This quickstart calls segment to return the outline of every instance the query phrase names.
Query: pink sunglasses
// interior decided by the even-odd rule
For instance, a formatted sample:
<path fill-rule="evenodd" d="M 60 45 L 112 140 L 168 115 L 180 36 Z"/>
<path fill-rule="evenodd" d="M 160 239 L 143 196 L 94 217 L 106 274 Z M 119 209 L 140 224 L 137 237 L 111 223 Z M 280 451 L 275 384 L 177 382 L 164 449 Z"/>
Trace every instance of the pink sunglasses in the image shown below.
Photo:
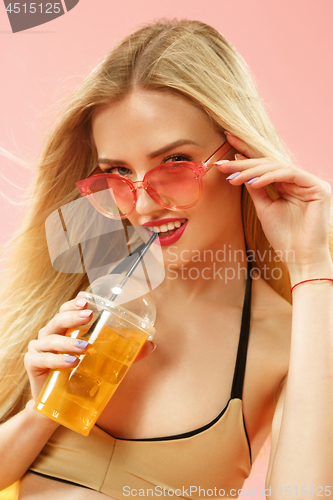
<path fill-rule="evenodd" d="M 137 200 L 137 193 L 138 189 L 144 189 L 154 201 L 161 206 L 170 210 L 182 210 L 193 207 L 199 200 L 202 194 L 202 179 L 215 163 L 220 159 L 233 147 L 227 141 L 222 145 L 205 161 L 179 161 L 169 162 L 157 166 L 147 172 L 142 181 L 132 181 L 121 174 L 105 173 L 98 167 L 86 178 L 77 182 L 76 185 L 81 195 L 86 196 L 94 207 L 102 214 L 113 219 L 125 219 L 134 211 Z"/>

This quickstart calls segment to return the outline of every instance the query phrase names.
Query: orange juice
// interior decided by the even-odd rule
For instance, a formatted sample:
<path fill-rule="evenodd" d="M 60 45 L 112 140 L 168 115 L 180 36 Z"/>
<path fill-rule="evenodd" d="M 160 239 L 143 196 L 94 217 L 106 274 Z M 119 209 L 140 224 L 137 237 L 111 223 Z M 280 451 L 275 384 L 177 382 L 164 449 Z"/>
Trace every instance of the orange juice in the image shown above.
<path fill-rule="evenodd" d="M 80 339 L 88 340 L 90 345 L 85 353 L 79 356 L 79 363 L 71 370 L 63 370 L 51 371 L 34 408 L 52 419 L 77 432 L 87 436 L 126 373 L 148 337 L 147 333 L 129 324 L 127 328 L 123 323 L 112 328 L 103 324 L 97 335 L 92 334 L 89 339 L 85 335 L 90 327 L 88 326 L 68 330 L 66 335 Z"/>

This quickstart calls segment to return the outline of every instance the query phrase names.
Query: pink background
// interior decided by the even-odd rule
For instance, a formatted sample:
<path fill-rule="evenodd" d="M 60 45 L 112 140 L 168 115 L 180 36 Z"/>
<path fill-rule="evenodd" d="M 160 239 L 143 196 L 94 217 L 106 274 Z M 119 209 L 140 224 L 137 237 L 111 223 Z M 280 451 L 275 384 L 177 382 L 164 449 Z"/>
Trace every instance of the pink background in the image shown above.
<path fill-rule="evenodd" d="M 108 50 L 112 45 L 139 25 L 161 17 L 199 19 L 212 25 L 224 34 L 240 52 L 253 72 L 260 91 L 268 106 L 269 113 L 278 131 L 297 159 L 298 164 L 333 183 L 331 148 L 333 127 L 332 112 L 333 106 L 332 75 L 333 5 L 332 0 L 227 0 L 170 0 L 163 2 L 152 0 L 80 0 L 79 4 L 68 13 L 51 22 L 23 32 L 12 34 L 3 3 L 0 4 L 0 59 L 1 77 L 0 107 L 1 111 L 0 132 L 0 146 L 33 166 L 40 150 L 43 135 L 56 107 L 49 106 L 68 93 Z M 18 205 L 24 189 L 32 178 L 33 171 L 0 155 L 0 206 L 1 220 L 0 245 L 6 242 L 16 229 L 22 212 Z M 255 464 L 251 477 L 245 486 L 257 488 L 256 495 L 261 495 L 269 446 L 267 444 Z"/>

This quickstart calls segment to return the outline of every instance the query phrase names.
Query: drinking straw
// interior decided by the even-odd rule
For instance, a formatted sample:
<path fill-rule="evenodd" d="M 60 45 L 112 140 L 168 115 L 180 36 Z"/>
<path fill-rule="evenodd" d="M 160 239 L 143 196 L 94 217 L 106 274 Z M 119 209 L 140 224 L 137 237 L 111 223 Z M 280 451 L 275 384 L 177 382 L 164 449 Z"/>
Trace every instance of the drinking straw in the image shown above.
<path fill-rule="evenodd" d="M 140 261 L 141 261 L 153 242 L 158 237 L 158 233 L 154 233 L 150 238 L 147 243 L 139 253 L 137 258 L 129 269 L 121 282 L 117 287 L 117 293 L 113 293 L 109 300 L 111 302 L 113 302 L 121 292 L 128 279 L 133 273 Z M 99 321 L 105 319 L 109 318 L 110 312 L 105 309 L 103 309 L 99 314 L 95 320 L 91 325 L 86 333 L 81 337 L 85 337 L 91 334 L 94 330 L 96 326 Z"/>
<path fill-rule="evenodd" d="M 117 293 L 113 293 L 113 294 L 109 299 L 111 302 L 115 300 L 122 290 L 123 287 L 138 265 L 153 242 L 157 237 L 159 233 L 154 233 L 149 240 L 142 250 L 139 253 L 138 257 L 134 262 L 126 274 L 122 281 L 117 287 Z"/>

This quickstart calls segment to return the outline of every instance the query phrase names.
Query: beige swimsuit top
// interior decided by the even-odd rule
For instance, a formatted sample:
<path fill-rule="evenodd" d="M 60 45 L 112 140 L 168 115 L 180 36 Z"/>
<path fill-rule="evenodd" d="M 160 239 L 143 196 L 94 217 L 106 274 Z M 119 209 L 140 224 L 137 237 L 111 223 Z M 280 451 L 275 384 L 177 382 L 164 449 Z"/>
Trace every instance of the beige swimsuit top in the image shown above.
<path fill-rule="evenodd" d="M 238 350 L 230 399 L 226 406 L 214 420 L 199 429 L 179 435 L 145 439 L 125 439 L 113 437 L 95 425 L 87 438 L 64 427 L 58 428 L 29 469 L 32 472 L 58 480 L 65 481 L 101 492 L 116 499 L 137 497 L 173 496 L 184 498 L 199 499 L 205 497 L 238 497 L 237 493 L 250 473 L 251 467 L 251 451 L 245 425 L 242 404 L 242 394 L 250 325 L 251 303 L 251 275 L 249 265 Z"/>

